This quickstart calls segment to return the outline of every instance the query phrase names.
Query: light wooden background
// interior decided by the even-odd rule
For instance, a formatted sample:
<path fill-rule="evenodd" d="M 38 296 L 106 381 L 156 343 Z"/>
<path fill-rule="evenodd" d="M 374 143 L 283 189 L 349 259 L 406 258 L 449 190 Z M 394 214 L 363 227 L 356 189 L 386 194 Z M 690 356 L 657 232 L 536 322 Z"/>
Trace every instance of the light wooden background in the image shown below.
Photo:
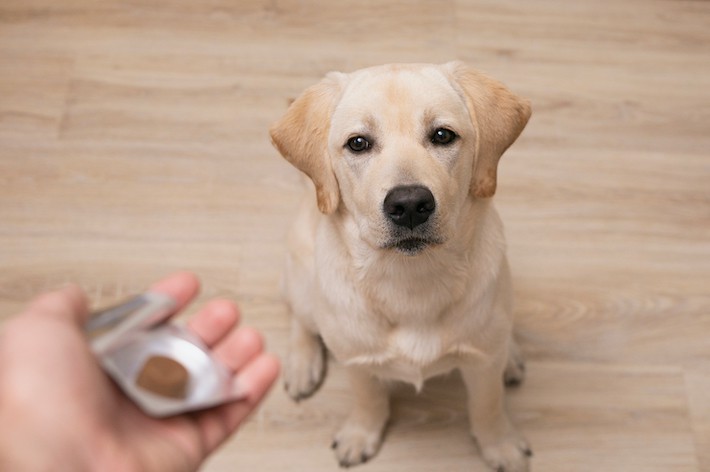
<path fill-rule="evenodd" d="M 498 205 L 505 221 L 516 285 L 518 332 L 530 364 L 528 382 L 508 395 L 512 415 L 535 446 L 534 471 L 710 471 L 710 2 L 678 0 L 500 1 L 427 0 L 407 2 L 299 0 L 113 1 L 77 0 L 1 0 L 0 5 L 0 314 L 8 317 L 36 293 L 69 280 L 81 283 L 98 306 L 138 291 L 154 279 L 179 268 L 193 269 L 206 285 L 201 300 L 218 295 L 240 302 L 246 322 L 265 331 L 271 350 L 284 355 L 288 316 L 278 294 L 284 236 L 299 194 L 298 177 L 270 146 L 266 130 L 298 93 L 331 69 L 347 71 L 384 62 L 439 62 L 462 58 L 494 76 L 534 102 L 534 115 L 524 135 L 501 161 Z M 337 471 L 329 444 L 348 408 L 348 389 L 341 369 L 334 365 L 320 394 L 298 406 L 288 401 L 279 385 L 258 415 L 204 467 L 208 471 Z M 404 387 L 395 397 L 393 422 L 380 455 L 360 471 L 485 471 L 467 431 L 463 386 L 457 376 L 432 381 L 419 397 Z"/>

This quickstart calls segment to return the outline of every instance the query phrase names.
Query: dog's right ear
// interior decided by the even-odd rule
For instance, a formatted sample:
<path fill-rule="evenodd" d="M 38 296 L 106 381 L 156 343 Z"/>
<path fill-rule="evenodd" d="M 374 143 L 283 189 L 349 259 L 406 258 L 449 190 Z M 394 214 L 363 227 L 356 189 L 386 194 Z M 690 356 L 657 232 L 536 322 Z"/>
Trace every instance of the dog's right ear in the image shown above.
<path fill-rule="evenodd" d="M 340 194 L 337 180 L 333 171 L 328 150 L 328 138 L 332 111 L 342 91 L 345 74 L 339 73 L 330 73 L 317 84 L 305 90 L 289 107 L 285 115 L 270 128 L 270 135 L 273 144 L 286 160 L 310 177 L 316 189 L 318 207 L 323 214 L 332 214 L 337 208 L 340 201 Z"/>

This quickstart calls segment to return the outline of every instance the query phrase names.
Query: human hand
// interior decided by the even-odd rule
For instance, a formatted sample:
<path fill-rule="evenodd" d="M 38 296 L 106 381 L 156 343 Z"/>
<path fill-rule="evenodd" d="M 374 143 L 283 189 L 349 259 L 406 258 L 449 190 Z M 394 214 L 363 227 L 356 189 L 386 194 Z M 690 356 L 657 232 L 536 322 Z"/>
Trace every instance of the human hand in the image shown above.
<path fill-rule="evenodd" d="M 85 295 L 77 286 L 70 287 L 40 296 L 21 314 L 8 320 L 0 329 L 0 470 L 105 471 L 195 471 L 203 460 L 230 436 L 261 401 L 278 375 L 279 363 L 275 356 L 263 352 L 263 339 L 257 331 L 243 327 L 235 328 L 239 320 L 239 311 L 230 301 L 220 300 L 210 302 L 188 322 L 188 327 L 206 343 L 226 366 L 239 373 L 239 385 L 244 399 L 207 410 L 161 419 L 148 417 L 117 388 L 103 371 L 89 347 L 83 328 L 89 314 Z M 155 284 L 150 290 L 175 297 L 179 310 L 195 297 L 200 284 L 193 274 L 178 273 Z"/>

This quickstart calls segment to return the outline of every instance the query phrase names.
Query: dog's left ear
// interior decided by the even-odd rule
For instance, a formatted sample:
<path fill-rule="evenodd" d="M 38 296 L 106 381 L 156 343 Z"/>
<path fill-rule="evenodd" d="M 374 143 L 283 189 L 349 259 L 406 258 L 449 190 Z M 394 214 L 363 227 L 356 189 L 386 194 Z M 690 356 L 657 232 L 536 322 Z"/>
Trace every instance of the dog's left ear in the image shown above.
<path fill-rule="evenodd" d="M 329 214 L 336 210 L 340 201 L 340 194 L 337 180 L 332 168 L 327 146 L 331 115 L 345 79 L 345 74 L 332 72 L 317 84 L 309 88 L 290 105 L 284 116 L 269 129 L 272 142 L 286 160 L 310 177 L 315 186 L 318 206 L 322 213 Z"/>
<path fill-rule="evenodd" d="M 526 126 L 531 114 L 530 102 L 515 95 L 502 84 L 476 71 L 460 62 L 451 62 L 443 66 L 463 92 L 476 133 L 476 152 L 470 190 L 472 195 L 479 198 L 487 198 L 493 196 L 496 190 L 498 161 L 507 148 L 514 142 Z"/>

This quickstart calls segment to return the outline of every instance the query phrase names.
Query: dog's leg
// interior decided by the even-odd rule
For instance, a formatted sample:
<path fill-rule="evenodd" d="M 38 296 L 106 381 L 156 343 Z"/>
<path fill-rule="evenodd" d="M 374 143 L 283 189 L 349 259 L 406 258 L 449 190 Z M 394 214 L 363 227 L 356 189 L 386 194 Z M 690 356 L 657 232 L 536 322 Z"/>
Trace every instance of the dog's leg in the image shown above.
<path fill-rule="evenodd" d="M 499 359 L 491 363 L 474 363 L 462 366 L 461 371 L 468 393 L 468 409 L 472 433 L 477 441 L 484 459 L 497 472 L 527 472 L 529 468 L 529 458 L 532 454 L 526 441 L 516 430 L 511 423 L 505 410 L 504 401 L 504 387 L 502 378 L 507 356 L 501 355 Z"/>
<path fill-rule="evenodd" d="M 389 393 L 386 385 L 376 378 L 367 373 L 355 368 L 349 368 L 348 372 L 355 403 L 348 418 L 343 426 L 336 435 L 332 446 L 342 467 L 347 467 L 366 462 L 377 453 L 381 444 L 384 430 L 389 417 Z"/>
<path fill-rule="evenodd" d="M 509 346 L 509 352 L 507 364 L 504 373 L 504 377 L 505 385 L 509 387 L 515 387 L 520 385 L 523 381 L 525 377 L 525 361 L 522 352 L 514 339 L 511 339 Z"/>
<path fill-rule="evenodd" d="M 285 388 L 289 396 L 297 402 L 312 395 L 320 386 L 325 376 L 326 364 L 325 348 L 320 338 L 308 330 L 294 316 L 291 320 L 290 350 L 284 373 Z"/>

